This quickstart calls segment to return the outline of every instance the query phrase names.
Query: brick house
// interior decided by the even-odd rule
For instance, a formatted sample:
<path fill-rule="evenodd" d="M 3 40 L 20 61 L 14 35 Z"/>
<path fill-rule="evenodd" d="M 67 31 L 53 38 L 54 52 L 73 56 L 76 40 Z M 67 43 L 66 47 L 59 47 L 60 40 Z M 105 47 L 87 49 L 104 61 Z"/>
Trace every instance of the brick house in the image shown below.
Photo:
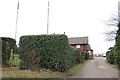
<path fill-rule="evenodd" d="M 93 58 L 93 50 L 91 48 L 90 44 L 88 42 L 88 37 L 72 37 L 74 38 L 69 38 L 69 43 L 71 46 L 72 47 L 76 49 L 78 49 L 82 50 L 86 52 L 86 51 L 89 52 L 90 56 L 90 58 Z"/>
<path fill-rule="evenodd" d="M 88 44 L 87 47 L 86 51 L 90 53 L 90 59 L 93 59 L 94 55 L 93 57 L 94 53 L 93 55 L 93 50 L 91 48 L 90 44 Z"/>

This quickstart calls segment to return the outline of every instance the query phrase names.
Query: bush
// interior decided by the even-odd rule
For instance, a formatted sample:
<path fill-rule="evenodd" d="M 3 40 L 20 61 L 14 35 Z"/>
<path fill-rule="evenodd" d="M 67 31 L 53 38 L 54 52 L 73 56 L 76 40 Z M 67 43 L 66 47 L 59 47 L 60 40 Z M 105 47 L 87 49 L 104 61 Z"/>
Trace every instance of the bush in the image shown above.
<path fill-rule="evenodd" d="M 19 55 L 18 54 L 14 54 L 13 56 L 12 54 L 10 58 L 12 58 L 11 61 L 11 66 L 14 67 L 19 67 L 20 65 L 21 60 L 19 59 Z M 14 56 L 14 60 L 13 58 Z"/>
<path fill-rule="evenodd" d="M 120 36 L 117 36 L 116 47 L 116 54 L 115 59 L 116 57 L 115 61 L 116 59 L 116 65 L 117 63 L 119 70 L 120 68 Z"/>
<path fill-rule="evenodd" d="M 85 52 L 85 60 L 88 60 L 89 58 L 89 52 Z"/>
<path fill-rule="evenodd" d="M 107 58 L 106 56 L 108 63 L 113 64 L 117 64 L 119 69 L 120 67 L 120 36 L 117 36 L 117 38 L 115 46 L 111 48 L 112 49 L 105 54 L 107 54 Z"/>
<path fill-rule="evenodd" d="M 16 48 L 16 41 L 13 39 L 12 38 L 2 37 L 2 65 L 5 66 L 10 66 L 9 62 L 11 50 L 13 49 L 13 54 L 14 52 L 14 51 Z"/>
<path fill-rule="evenodd" d="M 113 53 L 112 51 L 110 52 L 105 53 L 107 54 L 107 56 L 106 59 L 107 57 L 107 62 L 111 64 L 115 64 L 115 53 Z"/>
<path fill-rule="evenodd" d="M 77 63 L 81 63 L 81 61 L 79 57 L 80 56 L 82 56 L 82 54 L 80 54 L 80 50 L 76 50 L 70 47 L 69 42 L 68 44 L 68 39 L 66 35 L 58 35 L 54 34 L 56 35 L 38 35 L 24 36 L 20 37 L 20 43 L 19 41 L 20 49 L 19 47 L 20 51 L 20 57 L 22 61 L 21 66 L 25 66 L 29 68 L 39 67 L 43 67 L 43 68 L 55 70 L 63 72 L 68 70 L 73 64 Z M 36 60 L 33 59 L 37 58 L 36 59 Z"/>

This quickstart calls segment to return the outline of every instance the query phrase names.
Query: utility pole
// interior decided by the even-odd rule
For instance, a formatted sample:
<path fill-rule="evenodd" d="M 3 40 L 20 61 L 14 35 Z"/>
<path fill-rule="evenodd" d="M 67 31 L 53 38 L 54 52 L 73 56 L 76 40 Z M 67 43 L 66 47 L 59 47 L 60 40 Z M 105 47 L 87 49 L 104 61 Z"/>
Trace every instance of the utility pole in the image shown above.
<path fill-rule="evenodd" d="M 48 1 L 48 10 L 47 21 L 47 34 L 48 36 L 49 28 L 49 0 Z"/>
<path fill-rule="evenodd" d="M 17 9 L 16 21 L 16 25 L 15 34 L 15 39 L 16 41 L 17 33 L 17 29 L 18 17 L 19 5 L 19 0 L 18 0 Z"/>

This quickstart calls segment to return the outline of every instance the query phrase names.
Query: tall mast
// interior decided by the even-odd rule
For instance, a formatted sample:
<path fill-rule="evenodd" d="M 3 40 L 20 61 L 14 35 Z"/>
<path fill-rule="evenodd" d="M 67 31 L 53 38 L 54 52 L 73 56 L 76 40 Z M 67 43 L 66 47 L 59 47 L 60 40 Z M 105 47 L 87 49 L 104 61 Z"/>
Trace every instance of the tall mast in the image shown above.
<path fill-rule="evenodd" d="M 48 10 L 47 21 L 47 35 L 49 31 L 49 0 L 48 1 Z"/>
<path fill-rule="evenodd" d="M 16 41 L 17 33 L 17 29 L 18 17 L 19 5 L 19 0 L 18 0 L 17 9 L 16 21 L 16 25 L 15 34 L 15 39 Z"/>

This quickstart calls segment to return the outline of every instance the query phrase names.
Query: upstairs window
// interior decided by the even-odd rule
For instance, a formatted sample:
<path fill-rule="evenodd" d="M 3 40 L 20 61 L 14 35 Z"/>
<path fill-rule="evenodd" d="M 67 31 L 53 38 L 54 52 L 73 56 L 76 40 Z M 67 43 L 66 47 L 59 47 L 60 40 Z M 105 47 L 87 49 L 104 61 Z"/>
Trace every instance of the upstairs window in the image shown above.
<path fill-rule="evenodd" d="M 80 45 L 76 45 L 76 48 L 80 48 Z"/>

